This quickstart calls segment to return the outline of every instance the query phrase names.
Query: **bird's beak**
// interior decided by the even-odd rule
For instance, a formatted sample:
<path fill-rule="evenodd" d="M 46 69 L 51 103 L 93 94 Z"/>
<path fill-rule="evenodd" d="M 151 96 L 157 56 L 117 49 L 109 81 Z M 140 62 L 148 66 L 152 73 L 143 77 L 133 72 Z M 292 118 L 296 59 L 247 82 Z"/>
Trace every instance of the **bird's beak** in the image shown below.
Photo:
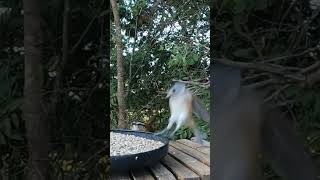
<path fill-rule="evenodd" d="M 167 98 L 169 98 L 171 95 L 171 91 L 168 91 L 166 97 Z"/>

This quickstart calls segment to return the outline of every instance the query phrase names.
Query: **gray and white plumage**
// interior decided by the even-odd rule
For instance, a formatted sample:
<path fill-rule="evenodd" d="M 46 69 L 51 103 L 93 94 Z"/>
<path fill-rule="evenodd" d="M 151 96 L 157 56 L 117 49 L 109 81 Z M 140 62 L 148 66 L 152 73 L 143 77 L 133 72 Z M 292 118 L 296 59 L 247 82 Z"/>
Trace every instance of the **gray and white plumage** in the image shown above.
<path fill-rule="evenodd" d="M 173 124 L 176 124 L 176 128 L 174 130 L 168 137 L 172 137 L 176 131 L 184 125 L 185 125 L 193 129 L 193 131 L 199 143 L 202 143 L 203 136 L 197 127 L 195 123 L 192 118 L 192 113 L 195 113 L 199 117 L 209 122 L 209 115 L 205 108 L 200 99 L 191 93 L 187 88 L 185 83 L 178 81 L 174 81 L 168 91 L 166 98 L 169 98 L 170 115 L 168 126 L 162 131 L 157 134 L 163 134 L 167 132 L 172 128 Z"/>

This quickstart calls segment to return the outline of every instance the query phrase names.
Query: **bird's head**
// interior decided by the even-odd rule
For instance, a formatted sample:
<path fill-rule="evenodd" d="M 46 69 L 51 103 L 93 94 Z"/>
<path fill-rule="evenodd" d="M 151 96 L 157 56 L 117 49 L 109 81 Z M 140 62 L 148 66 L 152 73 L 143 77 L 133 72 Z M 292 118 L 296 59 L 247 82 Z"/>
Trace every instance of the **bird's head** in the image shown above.
<path fill-rule="evenodd" d="M 183 82 L 177 81 L 173 81 L 170 86 L 169 91 L 168 89 L 166 98 L 174 97 L 175 96 L 184 92 L 185 92 L 186 86 L 187 85 Z"/>

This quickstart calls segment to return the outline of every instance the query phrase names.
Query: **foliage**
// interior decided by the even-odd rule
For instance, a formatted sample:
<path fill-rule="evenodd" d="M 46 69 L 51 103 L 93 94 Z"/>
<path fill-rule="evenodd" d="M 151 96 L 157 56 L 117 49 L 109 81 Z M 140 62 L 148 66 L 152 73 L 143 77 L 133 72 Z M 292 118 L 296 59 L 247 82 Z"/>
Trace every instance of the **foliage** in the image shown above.
<path fill-rule="evenodd" d="M 125 75 L 126 83 L 127 119 L 128 127 L 132 121 L 140 121 L 146 123 L 150 123 L 151 119 L 157 119 L 154 123 L 155 131 L 165 127 L 169 116 L 168 100 L 164 98 L 164 94 L 173 79 L 180 79 L 194 81 L 200 84 L 208 82 L 209 60 L 209 6 L 208 1 L 190 1 L 181 3 L 181 1 L 160 1 L 130 0 L 128 1 L 120 1 L 120 15 L 123 34 L 125 66 L 126 71 Z M 112 127 L 116 129 L 117 112 L 116 91 L 117 86 L 116 75 L 115 48 L 111 49 L 111 115 Z M 208 105 L 209 101 L 208 88 L 204 88 L 199 86 L 190 86 Z M 182 129 L 177 132 L 177 137 L 183 138 L 191 136 L 191 131 Z M 115 32 L 111 32 L 113 37 Z M 208 133 L 208 127 L 205 132 Z"/>
<path fill-rule="evenodd" d="M 42 15 L 43 19 L 42 26 L 44 33 L 44 41 L 42 45 L 44 54 L 43 63 L 43 70 L 45 74 L 45 82 L 43 86 L 43 107 L 45 117 L 50 119 L 52 129 L 50 148 L 63 157 L 58 158 L 69 160 L 67 148 L 71 143 L 71 154 L 78 154 L 72 157 L 74 162 L 84 161 L 93 158 L 85 165 L 86 169 L 78 179 L 84 178 L 103 179 L 99 174 L 100 168 L 91 167 L 92 163 L 98 166 L 101 153 L 92 158 L 90 153 L 96 153 L 97 149 L 101 147 L 101 138 L 106 136 L 105 131 L 106 127 L 101 124 L 101 120 L 106 121 L 106 115 L 98 104 L 104 105 L 107 99 L 100 98 L 102 89 L 104 98 L 106 93 L 105 89 L 107 80 L 104 76 L 108 73 L 106 64 L 108 60 L 106 54 L 101 52 L 106 50 L 106 37 L 100 37 L 102 33 L 106 36 L 107 26 L 102 27 L 101 22 L 104 17 L 107 23 L 105 1 L 82 0 L 78 1 L 71 1 L 70 40 L 70 48 L 74 48 L 65 67 L 62 83 L 62 89 L 56 90 L 54 86 L 57 70 L 57 62 L 61 60 L 63 9 L 63 0 L 50 0 L 43 3 Z M 23 97 L 24 75 L 23 18 L 22 1 L 0 1 L 0 81 L 0 170 L 1 168 L 0 179 L 22 180 L 27 158 L 27 154 L 24 119 L 21 115 Z M 62 100 L 57 103 L 57 114 L 52 114 L 52 98 L 55 92 L 58 92 Z M 51 160 L 52 174 L 64 166 Z M 62 175 L 58 177 L 52 176 L 53 179 L 63 179 Z M 82 35 L 88 26 L 88 30 L 81 39 Z M 68 177 L 74 179 L 75 173 Z M 88 141 L 81 141 L 85 136 Z M 89 172 L 93 168 L 98 170 Z"/>

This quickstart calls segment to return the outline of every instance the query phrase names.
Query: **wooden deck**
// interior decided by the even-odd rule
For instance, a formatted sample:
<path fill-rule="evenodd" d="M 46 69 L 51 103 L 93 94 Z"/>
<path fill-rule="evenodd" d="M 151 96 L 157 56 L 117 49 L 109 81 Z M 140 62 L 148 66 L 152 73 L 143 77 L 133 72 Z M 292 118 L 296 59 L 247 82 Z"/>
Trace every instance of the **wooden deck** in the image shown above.
<path fill-rule="evenodd" d="M 134 171 L 127 174 L 115 175 L 116 174 L 111 175 L 111 180 L 175 180 L 210 180 L 210 143 L 206 142 L 202 145 L 196 143 L 192 140 L 181 139 L 176 141 L 171 141 L 169 147 L 169 153 L 161 162 L 150 168 L 146 169 L 142 171 Z"/>

